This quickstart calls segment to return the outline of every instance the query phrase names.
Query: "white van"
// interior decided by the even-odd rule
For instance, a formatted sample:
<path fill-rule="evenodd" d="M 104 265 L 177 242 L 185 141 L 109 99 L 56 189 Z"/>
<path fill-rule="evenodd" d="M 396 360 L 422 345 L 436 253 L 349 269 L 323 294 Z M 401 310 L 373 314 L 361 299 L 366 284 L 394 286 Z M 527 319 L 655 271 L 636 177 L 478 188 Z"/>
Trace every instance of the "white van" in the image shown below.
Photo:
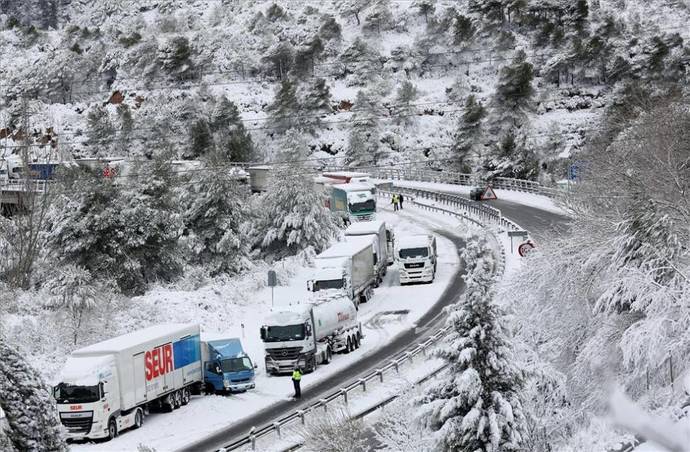
<path fill-rule="evenodd" d="M 433 235 L 414 235 L 397 238 L 395 257 L 398 264 L 399 280 L 401 285 L 417 282 L 431 282 L 434 280 L 437 264 L 437 251 L 436 240 Z"/>

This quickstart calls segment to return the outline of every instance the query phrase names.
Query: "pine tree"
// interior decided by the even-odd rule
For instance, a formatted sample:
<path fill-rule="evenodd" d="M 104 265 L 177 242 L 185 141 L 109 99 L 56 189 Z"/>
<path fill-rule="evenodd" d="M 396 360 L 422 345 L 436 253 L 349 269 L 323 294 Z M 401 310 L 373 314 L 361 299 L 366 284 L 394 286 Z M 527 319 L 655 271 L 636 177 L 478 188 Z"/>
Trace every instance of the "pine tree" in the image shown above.
<path fill-rule="evenodd" d="M 408 80 L 405 80 L 397 90 L 395 102 L 396 106 L 395 110 L 396 120 L 399 123 L 410 125 L 414 123 L 414 108 L 411 104 L 418 98 L 418 91 L 415 85 Z"/>
<path fill-rule="evenodd" d="M 170 75 L 178 79 L 185 79 L 191 77 L 194 70 L 193 63 L 191 59 L 192 53 L 192 49 L 188 39 L 183 36 L 176 36 L 161 43 L 158 49 L 157 60 L 161 67 Z"/>
<path fill-rule="evenodd" d="M 525 135 L 523 131 L 517 128 L 510 128 L 493 147 L 491 156 L 488 156 L 489 160 L 484 163 L 484 168 L 495 177 L 504 177 L 531 180 L 536 180 L 539 173 L 539 164 L 533 149 L 527 145 Z"/>
<path fill-rule="evenodd" d="M 184 242 L 189 250 L 191 264 L 204 266 L 212 277 L 222 274 L 233 275 L 249 267 L 249 246 L 242 231 L 243 224 L 247 219 L 244 195 L 237 181 L 232 180 L 227 167 L 222 167 L 218 170 L 197 172 L 190 178 L 191 183 L 182 198 L 184 208 Z M 211 168 L 222 160 L 212 160 L 208 164 Z"/>
<path fill-rule="evenodd" d="M 66 312 L 70 322 L 73 340 L 73 346 L 77 344 L 84 319 L 98 304 L 101 299 L 101 292 L 91 273 L 85 268 L 70 264 L 65 264 L 60 266 L 46 282 L 44 287 L 50 295 L 46 303 L 46 307 Z"/>
<path fill-rule="evenodd" d="M 306 121 L 309 125 L 308 129 L 312 134 L 317 129 L 321 127 L 322 122 L 321 117 L 333 112 L 331 104 L 331 96 L 330 89 L 324 78 L 317 78 L 310 86 L 303 100 L 302 110 L 309 116 Z"/>
<path fill-rule="evenodd" d="M 267 109 L 272 119 L 274 127 L 278 133 L 283 133 L 287 130 L 297 125 L 297 121 L 294 117 L 296 112 L 300 110 L 300 106 L 297 99 L 296 92 L 296 88 L 294 83 L 288 79 L 284 79 L 276 92 L 273 103 Z"/>
<path fill-rule="evenodd" d="M 252 161 L 254 157 L 254 144 L 250 133 L 246 128 L 243 123 L 237 106 L 223 95 L 215 104 L 211 114 L 209 125 L 212 134 L 214 138 L 215 147 L 224 157 L 224 159 L 234 162 L 245 162 Z"/>
<path fill-rule="evenodd" d="M 459 120 L 453 148 L 457 162 L 456 167 L 460 172 L 467 173 L 471 172 L 473 163 L 477 159 L 481 157 L 481 122 L 485 115 L 485 110 L 482 104 L 476 100 L 475 95 L 469 95 L 464 106 L 464 111 Z"/>
<path fill-rule="evenodd" d="M 345 68 L 344 73 L 347 77 L 346 81 L 349 86 L 353 85 L 362 86 L 367 85 L 369 81 L 373 79 L 381 68 L 378 54 L 370 48 L 364 40 L 358 36 L 349 47 L 341 54 L 341 59 Z"/>
<path fill-rule="evenodd" d="M 88 143 L 95 151 L 97 155 L 107 154 L 108 145 L 115 136 L 116 130 L 105 107 L 98 104 L 91 108 L 87 114 L 87 133 Z"/>
<path fill-rule="evenodd" d="M 316 62 L 324 51 L 324 46 L 322 41 L 317 35 L 307 43 L 298 48 L 295 54 L 295 61 L 291 71 L 294 76 L 298 78 L 313 74 Z"/>
<path fill-rule="evenodd" d="M 435 12 L 436 0 L 415 0 L 410 7 L 417 8 L 420 14 L 424 16 L 426 25 L 429 23 L 429 15 L 431 15 Z"/>
<path fill-rule="evenodd" d="M 27 364 L 27 358 L 11 347 L 4 336 L 0 334 L 0 403 L 0 408 L 5 413 L 7 424 L 5 434 L 12 448 L 2 450 L 67 452 L 69 450 L 60 435 L 61 428 L 56 414 L 57 410 L 49 388 L 41 378 L 39 373 Z"/>
<path fill-rule="evenodd" d="M 363 91 L 359 91 L 352 110 L 353 114 L 349 136 L 349 140 L 346 155 L 346 162 L 348 166 L 354 167 L 377 163 L 381 156 L 379 122 L 376 115 L 380 114 L 379 109 L 371 95 Z"/>
<path fill-rule="evenodd" d="M 213 142 L 208 122 L 204 118 L 199 118 L 193 122 L 189 134 L 189 150 L 183 155 L 186 157 L 192 159 L 196 159 L 210 152 L 213 147 Z"/>
<path fill-rule="evenodd" d="M 505 20 L 505 7 L 504 0 L 470 0 L 468 7 L 468 11 L 479 14 L 482 18 L 481 22 L 486 29 L 492 29 L 502 25 Z"/>
<path fill-rule="evenodd" d="M 123 103 L 117 106 L 116 112 L 120 123 L 119 130 L 119 138 L 121 150 L 129 156 L 130 140 L 134 126 L 133 116 L 132 118 L 131 110 L 128 105 Z"/>
<path fill-rule="evenodd" d="M 473 37 L 476 32 L 476 28 L 473 24 L 471 19 L 461 14 L 457 14 L 453 21 L 453 26 L 452 30 L 453 42 L 454 45 L 468 44 Z"/>
<path fill-rule="evenodd" d="M 369 5 L 369 0 L 345 0 L 340 3 L 339 8 L 341 15 L 345 17 L 354 16 L 356 20 L 358 27 L 361 23 L 359 14 Z"/>
<path fill-rule="evenodd" d="M 499 309 L 493 302 L 493 258 L 485 241 L 479 242 L 476 237 L 468 242 L 468 247 L 462 255 L 468 269 L 465 292 L 450 314 L 447 324 L 452 329 L 448 341 L 436 353 L 451 366 L 447 376 L 429 389 L 421 399 L 423 412 L 420 417 L 431 429 L 439 432 L 436 450 L 445 451 L 519 451 L 523 440 L 525 422 L 520 395 L 523 384 L 523 373 L 515 366 L 508 340 L 501 325 L 502 318 Z"/>
<path fill-rule="evenodd" d="M 493 101 L 496 109 L 499 114 L 496 119 L 503 125 L 518 126 L 524 118 L 524 111 L 531 107 L 531 98 L 534 91 L 532 85 L 532 81 L 534 77 L 533 66 L 526 61 L 526 55 L 524 51 L 520 50 L 516 55 L 511 64 L 505 66 L 501 69 L 495 95 Z"/>
<path fill-rule="evenodd" d="M 393 21 L 393 16 L 391 10 L 390 0 L 374 0 L 367 10 L 365 18 L 365 29 L 374 30 L 378 34 L 389 29 Z"/>
<path fill-rule="evenodd" d="M 302 166 L 296 164 L 278 167 L 272 175 L 268 190 L 260 204 L 263 209 L 254 231 L 262 231 L 256 236 L 255 244 L 268 259 L 277 259 L 298 253 L 311 246 L 318 252 L 326 248 L 339 231 L 338 226 L 331 213 L 324 205 L 325 194 L 318 188 Z"/>

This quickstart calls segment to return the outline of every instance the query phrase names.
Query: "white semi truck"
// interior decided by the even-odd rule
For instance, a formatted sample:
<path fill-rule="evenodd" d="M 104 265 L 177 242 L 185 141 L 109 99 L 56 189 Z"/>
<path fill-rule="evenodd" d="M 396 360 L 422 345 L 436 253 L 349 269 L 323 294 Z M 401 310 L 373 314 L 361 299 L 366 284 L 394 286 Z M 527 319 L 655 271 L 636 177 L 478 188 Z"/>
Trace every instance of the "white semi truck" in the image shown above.
<path fill-rule="evenodd" d="M 363 337 L 360 323 L 357 318 L 357 311 L 350 299 L 336 292 L 326 291 L 323 296 L 312 299 L 311 303 L 298 304 L 275 309 L 265 320 L 260 332 L 265 348 L 265 364 L 267 373 L 274 374 L 290 372 L 297 366 L 307 372 L 314 371 L 319 364 L 328 364 L 332 358 L 333 354 L 341 352 L 348 353 L 358 348 Z"/>
<path fill-rule="evenodd" d="M 398 262 L 399 280 L 401 285 L 417 282 L 433 282 L 437 266 L 437 255 L 436 240 L 434 236 L 430 235 L 412 235 L 399 238 L 396 245 L 396 261 Z"/>
<path fill-rule="evenodd" d="M 374 259 L 375 273 L 381 282 L 387 271 L 387 267 L 393 263 L 394 236 L 392 230 L 388 229 L 384 221 L 374 220 L 375 221 L 353 223 L 346 229 L 345 233 L 346 241 L 351 241 L 363 238 L 371 239 L 374 252 Z"/>
<path fill-rule="evenodd" d="M 374 271 L 374 262 L 372 241 L 361 240 L 353 242 L 339 242 L 331 246 L 316 257 L 315 262 L 316 269 L 314 270 L 311 278 L 308 282 L 308 289 L 312 292 L 318 292 L 323 290 L 338 289 L 342 290 L 356 306 L 367 301 L 372 297 L 374 287 L 379 283 Z"/>
<path fill-rule="evenodd" d="M 199 325 L 164 324 L 127 334 L 74 351 L 63 368 L 60 383 L 53 389 L 61 422 L 66 427 L 68 439 L 80 439 L 113 438 L 123 429 L 140 427 L 149 408 L 158 407 L 170 411 L 188 403 L 192 392 L 199 391 L 203 380 Z"/>

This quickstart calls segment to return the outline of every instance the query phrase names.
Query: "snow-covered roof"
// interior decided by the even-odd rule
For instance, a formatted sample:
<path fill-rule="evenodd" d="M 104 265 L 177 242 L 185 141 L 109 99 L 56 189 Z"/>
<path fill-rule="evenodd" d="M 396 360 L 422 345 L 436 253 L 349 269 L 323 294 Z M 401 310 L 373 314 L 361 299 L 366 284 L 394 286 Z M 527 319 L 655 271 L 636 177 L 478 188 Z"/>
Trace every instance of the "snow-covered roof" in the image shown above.
<path fill-rule="evenodd" d="M 361 172 L 338 171 L 334 172 L 325 172 L 322 174 L 326 177 L 343 177 L 347 178 L 348 177 L 352 178 L 361 177 L 370 177 L 370 174 Z"/>
<path fill-rule="evenodd" d="M 199 325 L 195 324 L 160 324 L 136 331 L 88 346 L 73 352 L 73 356 L 98 354 L 99 353 L 117 353 L 145 342 L 153 341 L 160 338 L 165 338 L 172 335 L 177 335 L 188 334 L 199 331 Z"/>
<path fill-rule="evenodd" d="M 97 384 L 102 378 L 106 378 L 110 376 L 114 362 L 114 357 L 111 355 L 103 356 L 86 356 L 82 357 L 74 356 L 69 357 L 61 373 L 60 381 L 69 384 L 83 386 L 92 386 Z"/>
<path fill-rule="evenodd" d="M 371 221 L 366 221 L 353 223 L 349 225 L 345 232 L 345 235 L 353 236 L 360 235 L 378 234 L 382 226 L 385 227 L 385 222 L 380 220 L 373 220 Z"/>
<path fill-rule="evenodd" d="M 432 237 L 428 235 L 423 235 L 415 235 L 403 236 L 396 239 L 396 244 L 398 249 L 400 249 L 426 247 L 430 244 Z"/>
<path fill-rule="evenodd" d="M 345 256 L 318 256 L 315 260 L 315 265 L 317 269 L 329 269 L 333 268 L 342 269 L 349 258 Z"/>
<path fill-rule="evenodd" d="M 315 270 L 313 274 L 313 279 L 316 281 L 324 281 L 337 280 L 342 279 L 343 275 L 343 271 L 342 266 L 335 266 L 331 267 L 321 267 Z"/>
<path fill-rule="evenodd" d="M 311 304 L 295 304 L 297 305 L 285 306 L 281 306 L 279 311 L 271 312 L 265 319 L 264 324 L 272 326 L 283 326 L 301 324 L 309 318 L 309 312 L 311 308 Z"/>
<path fill-rule="evenodd" d="M 365 243 L 367 242 L 356 240 L 358 241 L 339 242 L 333 245 L 317 256 L 317 258 L 350 257 L 360 252 L 368 246 L 370 247 L 372 243 Z"/>
<path fill-rule="evenodd" d="M 348 184 L 337 184 L 337 188 L 346 192 L 351 193 L 349 192 L 366 191 L 370 191 L 375 188 L 373 184 L 363 183 L 350 183 Z"/>
<path fill-rule="evenodd" d="M 259 165 L 257 166 L 252 166 L 247 168 L 247 170 L 254 170 L 267 171 L 271 169 L 271 167 L 267 165 Z"/>

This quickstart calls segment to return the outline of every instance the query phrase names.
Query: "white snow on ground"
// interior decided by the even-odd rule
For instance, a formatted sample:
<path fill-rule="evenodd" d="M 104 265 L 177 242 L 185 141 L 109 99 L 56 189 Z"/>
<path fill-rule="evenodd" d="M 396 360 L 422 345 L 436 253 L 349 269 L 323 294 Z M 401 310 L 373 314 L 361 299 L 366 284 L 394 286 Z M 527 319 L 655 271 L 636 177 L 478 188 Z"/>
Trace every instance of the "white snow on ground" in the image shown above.
<path fill-rule="evenodd" d="M 293 391 L 290 377 L 274 377 L 266 374 L 263 364 L 263 346 L 258 334 L 263 319 L 271 310 L 271 288 L 261 288 L 249 294 L 253 302 L 245 304 L 227 303 L 227 308 L 236 311 L 225 317 L 228 324 L 211 323 L 209 313 L 199 314 L 200 306 L 204 305 L 203 297 L 211 298 L 219 294 L 195 291 L 184 292 L 160 289 L 157 296 L 165 306 L 170 319 L 158 319 L 162 321 L 202 322 L 202 331 L 213 334 L 221 333 L 228 337 L 241 337 L 245 348 L 254 361 L 259 365 L 255 390 L 231 396 L 196 396 L 190 404 L 172 413 L 159 414 L 155 413 L 146 418 L 144 427 L 138 430 L 127 431 L 111 442 L 79 444 L 71 446 L 73 451 L 114 451 L 135 450 L 140 443 L 162 452 L 184 446 L 251 414 L 289 397 Z M 303 390 L 308 392 L 310 387 L 323 378 L 345 370 L 349 365 L 385 345 L 398 334 L 411 328 L 438 299 L 450 282 L 459 265 L 459 260 L 455 246 L 448 240 L 438 236 L 439 264 L 435 282 L 429 285 L 399 286 L 395 267 L 390 267 L 383 285 L 375 290 L 375 295 L 368 303 L 360 306 L 359 314 L 364 330 L 365 337 L 359 350 L 348 355 L 338 355 L 331 364 L 303 377 Z M 297 300 L 305 295 L 309 269 L 302 268 L 297 270 L 288 287 L 275 287 L 274 297 L 276 305 Z M 414 220 L 416 216 L 380 211 L 377 217 L 393 225 L 397 234 L 430 232 L 428 225 L 416 225 L 407 220 Z M 386 315 L 385 311 L 409 310 L 408 315 Z M 460 224 L 454 231 L 459 235 L 465 235 Z M 420 217 L 429 216 L 420 213 Z"/>
<path fill-rule="evenodd" d="M 545 196 L 534 194 L 509 190 L 495 189 L 494 191 L 498 199 L 518 203 L 527 206 L 563 215 L 567 213 L 552 199 Z M 428 182 L 414 182 L 395 180 L 377 180 L 377 182 L 392 182 L 397 186 L 409 188 L 425 189 L 430 190 L 441 190 L 448 193 L 469 194 L 470 190 L 475 187 L 452 184 Z"/>

